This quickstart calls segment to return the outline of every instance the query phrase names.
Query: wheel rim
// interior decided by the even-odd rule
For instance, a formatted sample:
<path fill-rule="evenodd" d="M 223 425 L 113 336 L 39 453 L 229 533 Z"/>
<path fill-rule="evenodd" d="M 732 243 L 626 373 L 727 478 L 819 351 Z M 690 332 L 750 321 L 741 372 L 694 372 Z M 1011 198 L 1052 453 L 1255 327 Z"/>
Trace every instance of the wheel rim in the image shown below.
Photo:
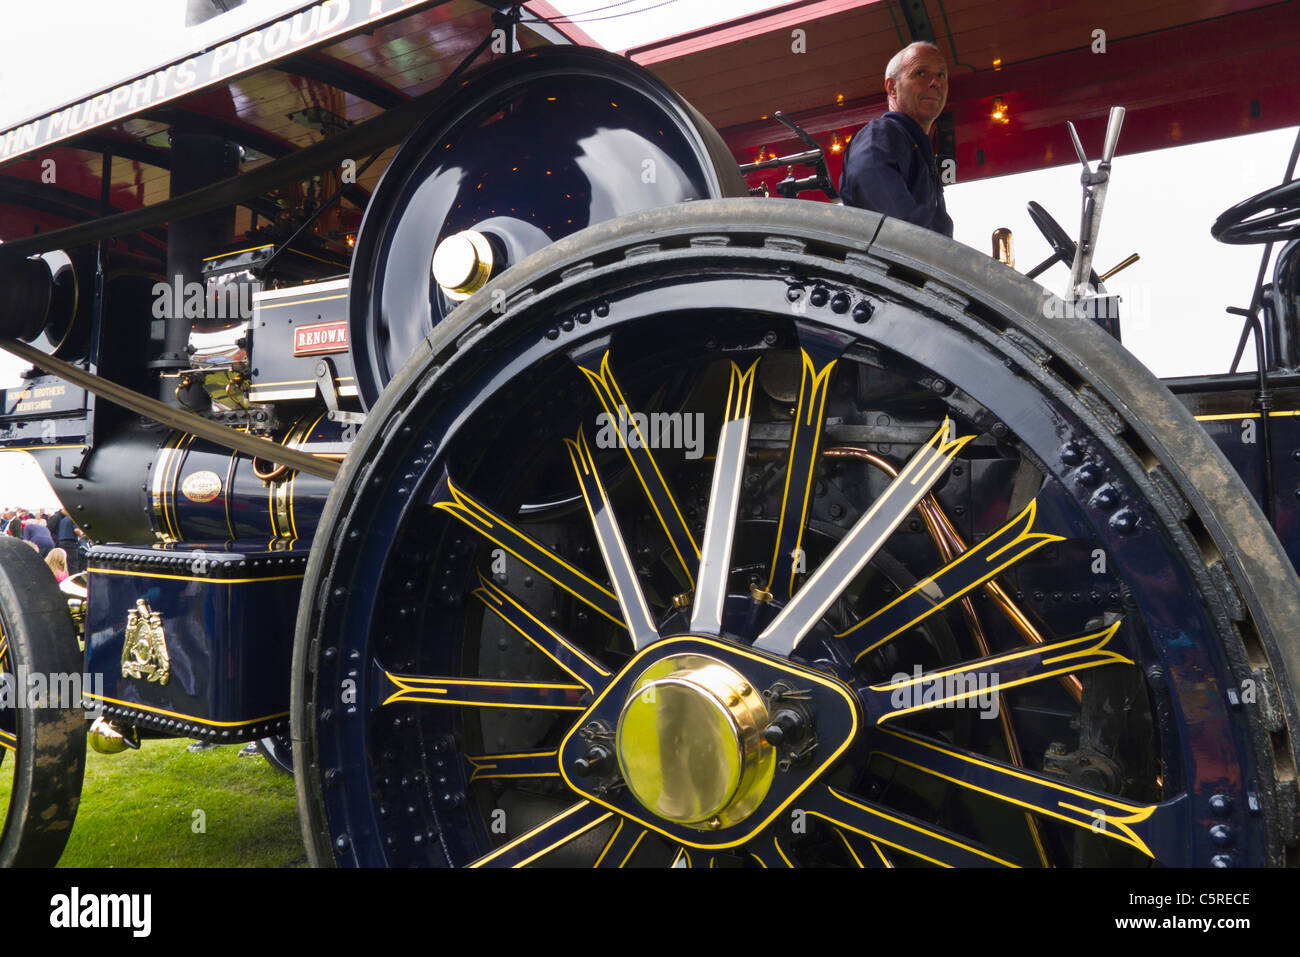
<path fill-rule="evenodd" d="M 728 204 L 727 215 L 760 211 L 752 228 L 692 210 L 650 255 L 635 229 L 595 251 L 577 243 L 553 250 L 552 286 L 502 316 L 467 350 L 442 349 L 394 383 L 392 427 L 362 443 L 327 509 L 330 561 L 314 552 L 300 625 L 295 737 L 307 746 L 298 782 L 317 859 L 344 864 L 654 863 L 875 866 L 1262 863 L 1276 858 L 1278 837 L 1252 809 L 1273 771 L 1253 740 L 1259 713 L 1230 707 L 1242 651 L 1234 628 L 1218 621 L 1202 555 L 1137 454 L 1082 377 L 1024 336 L 1009 345 L 1007 320 L 981 305 L 935 294 L 915 272 L 856 254 L 845 232 L 869 221 L 840 211 L 810 227 L 801 211 Z M 667 812 L 598 752 L 636 749 L 618 718 L 658 666 L 702 683 L 681 655 L 711 657 L 765 696 L 768 726 L 788 710 L 784 740 L 768 747 L 777 769 L 763 794 L 736 785 L 700 821 Z M 693 369 L 698 387 L 683 413 L 706 415 L 710 460 L 678 450 L 601 449 L 596 418 L 647 396 L 665 367 Z M 526 521 L 511 517 L 537 481 L 566 470 L 588 504 Z M 977 584 L 976 560 L 995 567 L 1000 595 Z M 611 488 L 600 480 L 630 462 L 636 475 Z M 1089 569 L 1062 588 L 1060 568 Z M 468 306 L 458 339 L 477 322 Z M 676 719 L 652 708 L 650 725 Z"/>

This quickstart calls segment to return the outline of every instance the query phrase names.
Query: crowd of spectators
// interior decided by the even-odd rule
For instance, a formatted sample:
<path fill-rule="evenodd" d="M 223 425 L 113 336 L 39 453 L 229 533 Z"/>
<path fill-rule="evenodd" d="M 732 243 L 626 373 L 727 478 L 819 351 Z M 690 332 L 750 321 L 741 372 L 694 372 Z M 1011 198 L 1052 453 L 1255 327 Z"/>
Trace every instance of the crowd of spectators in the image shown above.
<path fill-rule="evenodd" d="M 60 509 L 48 514 L 43 510 L 30 510 L 12 507 L 0 509 L 0 534 L 7 534 L 28 542 L 47 563 L 58 581 L 84 570 L 89 542 L 82 531 L 70 517 Z"/>

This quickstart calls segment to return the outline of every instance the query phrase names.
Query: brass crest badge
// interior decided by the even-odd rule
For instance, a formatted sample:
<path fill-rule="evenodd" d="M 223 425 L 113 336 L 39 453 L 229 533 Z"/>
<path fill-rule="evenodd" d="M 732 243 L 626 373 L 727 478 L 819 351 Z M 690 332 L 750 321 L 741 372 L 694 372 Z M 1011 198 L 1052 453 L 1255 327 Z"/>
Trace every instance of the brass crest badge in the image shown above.
<path fill-rule="evenodd" d="M 159 614 L 151 610 L 145 599 L 137 599 L 135 608 L 128 612 L 122 661 L 122 677 L 144 678 L 164 686 L 170 678 L 170 663 L 163 626 Z"/>

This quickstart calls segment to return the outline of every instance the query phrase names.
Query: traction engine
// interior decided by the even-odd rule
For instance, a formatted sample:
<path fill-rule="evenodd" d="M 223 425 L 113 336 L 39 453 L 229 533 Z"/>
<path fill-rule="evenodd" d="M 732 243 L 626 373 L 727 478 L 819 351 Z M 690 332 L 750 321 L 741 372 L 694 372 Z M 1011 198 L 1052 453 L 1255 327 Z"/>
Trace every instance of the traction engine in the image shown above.
<path fill-rule="evenodd" d="M 1295 852 L 1297 810 L 1294 742 L 1300 586 L 1288 557 L 1241 481 L 1183 405 L 1096 323 L 1065 316 L 1059 300 L 1008 266 L 914 226 L 835 205 L 753 197 L 717 132 L 672 90 L 628 60 L 584 49 L 539 49 L 500 59 L 448 85 L 390 159 L 350 246 L 314 223 L 345 184 L 328 178 L 291 183 L 302 215 L 238 238 L 226 206 L 169 222 L 166 273 L 105 265 L 97 247 L 0 249 L 0 337 L 37 368 L 3 399 L 0 446 L 30 452 L 91 540 L 81 653 L 57 591 L 30 550 L 0 537 L 0 618 L 9 666 L 89 675 L 95 747 L 121 751 L 154 736 L 259 742 L 295 775 L 310 860 L 323 865 L 1005 866 L 1282 864 Z M 11 802 L 0 854 L 7 863 L 50 863 L 60 854 L 77 806 L 87 722 L 76 708 L 0 711 L 11 757 L 34 775 Z M 239 164 L 233 144 L 176 132 L 172 195 L 216 189 Z M 1085 282 L 1094 273 L 1062 230 L 1053 248 Z"/>

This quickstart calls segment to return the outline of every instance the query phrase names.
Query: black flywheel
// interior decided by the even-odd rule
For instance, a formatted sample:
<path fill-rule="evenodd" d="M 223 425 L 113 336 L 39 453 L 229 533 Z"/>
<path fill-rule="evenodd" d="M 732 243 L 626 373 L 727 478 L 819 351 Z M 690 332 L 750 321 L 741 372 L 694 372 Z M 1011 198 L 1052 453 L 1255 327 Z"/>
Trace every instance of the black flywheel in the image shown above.
<path fill-rule="evenodd" d="M 1295 839 L 1294 702 L 1300 586 L 1249 495 L 1188 414 L 1141 365 L 1090 323 L 1071 320 L 1036 283 L 937 235 L 855 210 L 793 201 L 721 199 L 632 214 L 562 239 L 496 278 L 438 325 L 382 393 L 329 498 L 303 592 L 294 663 L 293 745 L 299 801 L 312 862 L 339 866 L 1217 866 L 1283 864 Z"/>
<path fill-rule="evenodd" d="M 590 225 L 638 210 L 704 199 L 746 195 L 747 187 L 722 139 L 705 119 L 652 73 L 623 57 L 583 47 L 543 47 L 494 60 L 447 87 L 434 108 L 394 155 L 371 199 L 357 237 L 350 280 L 349 304 L 352 351 L 361 401 L 369 408 L 422 339 L 457 306 L 459 300 L 438 285 L 431 271 L 435 252 L 447 238 L 472 228 L 489 249 L 496 271 Z"/>

